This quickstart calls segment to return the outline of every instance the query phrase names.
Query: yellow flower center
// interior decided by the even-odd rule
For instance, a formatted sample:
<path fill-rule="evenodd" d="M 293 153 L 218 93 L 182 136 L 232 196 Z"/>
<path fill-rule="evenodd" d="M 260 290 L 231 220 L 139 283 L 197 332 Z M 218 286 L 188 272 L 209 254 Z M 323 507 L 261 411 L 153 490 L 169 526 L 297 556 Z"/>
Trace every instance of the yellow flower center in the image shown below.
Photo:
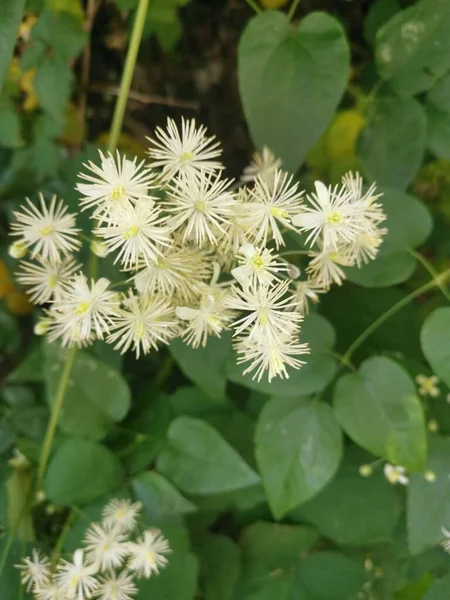
<path fill-rule="evenodd" d="M 51 277 L 50 275 L 48 282 L 48 286 L 50 289 L 54 289 L 56 286 L 58 282 L 58 278 L 56 275 L 52 275 Z"/>
<path fill-rule="evenodd" d="M 258 319 L 259 323 L 261 326 L 265 326 L 268 322 L 268 310 L 266 307 L 262 307 L 259 311 Z"/>
<path fill-rule="evenodd" d="M 125 190 L 123 186 L 119 185 L 115 187 L 111 194 L 112 199 L 115 201 L 120 200 L 125 194 Z"/>
<path fill-rule="evenodd" d="M 139 338 L 140 339 L 144 336 L 145 332 L 145 328 L 144 323 L 142 319 L 138 319 L 136 322 L 135 327 L 135 338 Z"/>
<path fill-rule="evenodd" d="M 343 221 L 343 214 L 337 211 L 333 211 L 328 214 L 328 215 L 326 219 L 327 223 L 332 224 L 341 224 Z"/>
<path fill-rule="evenodd" d="M 123 237 L 125 240 L 129 239 L 138 235 L 139 231 L 139 226 L 136 225 L 131 227 L 126 231 L 124 232 Z"/>
<path fill-rule="evenodd" d="M 195 204 L 195 209 L 200 212 L 204 212 L 206 208 L 206 203 L 203 201 L 197 201 Z"/>
<path fill-rule="evenodd" d="M 253 269 L 258 270 L 262 269 L 265 265 L 265 263 L 260 254 L 256 254 L 251 258 L 250 263 L 250 265 Z"/>
<path fill-rule="evenodd" d="M 69 581 L 69 585 L 68 587 L 73 590 L 76 590 L 79 582 L 79 575 L 74 575 Z"/>
<path fill-rule="evenodd" d="M 184 164 L 192 161 L 194 157 L 194 154 L 191 152 L 185 152 L 181 154 L 179 158 L 179 162 L 182 164 Z"/>
<path fill-rule="evenodd" d="M 43 237 L 45 237 L 53 233 L 54 229 L 52 226 L 45 226 L 39 230 L 39 234 Z"/>
<path fill-rule="evenodd" d="M 83 301 L 85 302 L 81 302 L 75 309 L 75 311 L 74 311 L 76 315 L 81 315 L 86 313 L 89 309 L 91 304 L 87 301 Z"/>
<path fill-rule="evenodd" d="M 270 215 L 276 218 L 289 218 L 289 213 L 284 209 L 283 209 L 276 207 L 270 207 L 269 211 Z"/>

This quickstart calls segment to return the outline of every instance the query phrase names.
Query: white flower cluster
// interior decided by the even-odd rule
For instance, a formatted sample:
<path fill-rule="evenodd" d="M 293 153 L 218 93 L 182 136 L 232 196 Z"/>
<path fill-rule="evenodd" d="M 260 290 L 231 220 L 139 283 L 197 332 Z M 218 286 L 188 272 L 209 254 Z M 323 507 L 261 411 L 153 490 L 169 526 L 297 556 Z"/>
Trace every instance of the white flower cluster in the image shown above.
<path fill-rule="evenodd" d="M 22 564 L 16 566 L 21 572 L 21 580 L 27 591 L 32 592 L 36 600 L 86 600 L 92 598 L 100 600 L 132 600 L 138 590 L 134 580 L 142 577 L 149 578 L 167 564 L 166 554 L 170 553 L 168 541 L 162 536 L 159 530 L 151 529 L 147 530 L 137 539 L 131 539 L 138 520 L 141 504 L 128 501 L 115 499 L 108 503 L 104 510 L 102 524 L 93 523 L 87 531 L 84 540 L 84 548 L 75 550 L 71 561 L 62 559 L 55 565 L 38 550 L 33 550 L 31 557 L 24 558 Z"/>
<path fill-rule="evenodd" d="M 303 363 L 297 356 L 307 352 L 306 345 L 298 343 L 300 323 L 310 300 L 314 301 L 334 283 L 340 284 L 345 276 L 342 266 L 359 265 L 374 258 L 385 230 L 378 226 L 385 217 L 376 198 L 374 185 L 364 194 L 360 176 L 346 175 L 341 188 L 332 190 L 316 181 L 316 191 L 305 206 L 296 181 L 280 168 L 282 163 L 267 149 L 255 155 L 240 184 L 224 179 L 219 144 L 192 120 L 182 122 L 181 131 L 169 118 L 166 130 L 158 128 L 150 142 L 149 163 L 100 153 L 99 165 L 89 162 L 79 177 L 80 210 L 90 210 L 94 226 L 90 249 L 101 258 L 109 254 L 127 277 L 128 291 L 117 293 L 107 278 L 89 280 L 72 254 L 81 247 L 80 230 L 76 228 L 75 217 L 54 197 L 48 209 L 41 195 L 39 208 L 30 202 L 16 213 L 11 233 L 19 238 L 10 248 L 11 255 L 22 259 L 30 249 L 33 262 L 22 262 L 17 280 L 29 289 L 30 298 L 37 304 L 50 304 L 35 331 L 40 334 L 48 333 L 50 340 L 61 339 L 64 346 L 87 346 L 97 339 L 104 339 L 122 353 L 132 348 L 138 357 L 179 336 L 194 348 L 206 344 L 209 335 L 220 336 L 223 330 L 233 328 L 239 361 L 250 363 L 246 371 L 260 379 L 266 371 L 270 379 L 275 376 L 288 377 L 287 366 L 298 367 Z M 286 260 L 280 251 L 286 230 L 298 236 L 306 231 L 312 259 L 304 271 L 307 278 L 299 281 L 300 269 Z"/>

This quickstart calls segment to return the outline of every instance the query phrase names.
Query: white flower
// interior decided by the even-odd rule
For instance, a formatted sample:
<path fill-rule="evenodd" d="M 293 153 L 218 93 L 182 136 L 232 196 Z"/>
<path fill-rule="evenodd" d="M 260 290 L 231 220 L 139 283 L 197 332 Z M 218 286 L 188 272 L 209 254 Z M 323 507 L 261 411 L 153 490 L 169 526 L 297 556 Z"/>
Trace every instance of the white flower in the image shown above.
<path fill-rule="evenodd" d="M 84 600 L 90 598 L 98 586 L 98 582 L 93 576 L 97 571 L 97 566 L 85 564 L 83 550 L 77 549 L 74 553 L 72 562 L 62 559 L 57 571 L 56 580 L 57 584 L 64 590 L 69 599 Z"/>
<path fill-rule="evenodd" d="M 130 204 L 116 211 L 112 216 L 103 215 L 102 224 L 94 230 L 95 235 L 103 238 L 110 252 L 119 251 L 114 262 L 120 261 L 125 268 L 136 265 L 141 257 L 147 263 L 156 259 L 160 251 L 158 247 L 170 245 L 170 231 L 166 225 L 166 217 L 161 217 L 161 210 L 155 206 L 152 201 L 140 201 L 134 206 Z"/>
<path fill-rule="evenodd" d="M 230 215 L 228 224 L 224 225 L 225 235 L 221 238 L 219 247 L 217 251 L 222 263 L 229 269 L 235 262 L 235 257 L 241 247 L 245 244 L 249 242 L 250 238 L 248 235 L 248 222 L 251 209 L 251 205 L 247 203 L 247 191 L 245 187 L 240 187 L 235 198 L 235 203 L 231 206 L 232 214 Z"/>
<path fill-rule="evenodd" d="M 135 572 L 137 576 L 150 578 L 153 572 L 159 573 L 159 567 L 165 567 L 168 561 L 165 555 L 170 553 L 169 543 L 162 535 L 160 531 L 155 529 L 145 531 L 143 537 L 138 539 L 136 543 L 130 542 L 128 546 L 129 550 L 130 558 L 128 562 L 128 569 Z"/>
<path fill-rule="evenodd" d="M 441 545 L 446 552 L 450 552 L 450 532 L 446 528 L 442 526 L 441 531 L 445 538 L 441 543 Z"/>
<path fill-rule="evenodd" d="M 132 347 L 138 359 L 142 350 L 145 355 L 153 348 L 158 350 L 158 343 L 165 344 L 178 333 L 178 325 L 174 318 L 173 306 L 164 297 L 156 297 L 136 296 L 130 291 L 124 303 L 125 307 L 120 309 L 114 320 L 112 331 L 108 338 L 108 343 L 116 343 L 114 348 L 124 353 Z"/>
<path fill-rule="evenodd" d="M 306 270 L 309 277 L 315 281 L 316 285 L 328 291 L 333 282 L 340 286 L 346 277 L 345 273 L 341 267 L 344 266 L 353 266 L 353 262 L 346 252 L 346 247 L 340 247 L 336 250 L 332 249 L 328 250 L 323 249 L 319 252 L 310 254 L 314 257 L 309 264 Z"/>
<path fill-rule="evenodd" d="M 62 331 L 73 332 L 82 340 L 88 340 L 93 333 L 102 340 L 104 334 L 109 332 L 110 327 L 113 323 L 112 318 L 117 312 L 118 304 L 117 294 L 108 290 L 110 283 L 107 279 L 101 278 L 97 281 L 92 279 L 90 286 L 88 280 L 82 273 L 74 277 L 66 286 L 61 299 L 54 303 L 54 308 L 59 314 L 56 318 L 62 326 Z"/>
<path fill-rule="evenodd" d="M 125 499 L 121 500 L 117 499 L 113 499 L 104 507 L 103 514 L 104 523 L 107 525 L 118 527 L 120 531 L 127 533 L 133 531 L 136 525 L 142 506 L 140 502 L 133 503 L 129 500 Z"/>
<path fill-rule="evenodd" d="M 182 336 L 185 341 L 194 348 L 201 346 L 206 347 L 208 336 L 213 335 L 219 337 L 223 330 L 228 329 L 228 325 L 232 317 L 230 312 L 224 307 L 223 298 L 222 296 L 218 298 L 211 294 L 206 293 L 202 295 L 197 308 L 182 306 L 176 307 L 175 311 L 178 318 L 189 323 L 187 324 Z"/>
<path fill-rule="evenodd" d="M 364 232 L 358 233 L 355 238 L 346 248 L 346 253 L 350 261 L 355 264 L 360 268 L 365 264 L 375 259 L 382 241 L 382 237 L 387 233 L 387 229 L 383 228 L 381 229 L 374 229 L 372 233 Z"/>
<path fill-rule="evenodd" d="M 339 190 L 337 185 L 334 189 L 327 188 L 321 181 L 315 181 L 316 192 L 307 197 L 312 206 L 304 207 L 301 213 L 292 218 L 292 223 L 303 231 L 310 231 L 306 241 L 312 245 L 317 242 L 320 235 L 324 249 L 336 249 L 339 243 L 348 243 L 354 240 L 361 228 L 359 221 L 360 210 L 356 204 L 351 201 L 350 195 L 344 187 Z"/>
<path fill-rule="evenodd" d="M 78 183 L 76 188 L 84 198 L 79 202 L 82 209 L 95 208 L 94 215 L 101 219 L 103 214 L 110 214 L 115 213 L 117 209 L 126 207 L 141 200 L 149 200 L 153 199 L 148 194 L 149 189 L 154 188 L 154 176 L 148 167 L 144 167 L 144 161 L 137 163 L 136 157 L 132 162 L 117 152 L 115 157 L 110 154 L 105 157 L 100 150 L 101 167 L 90 161 L 83 165 L 89 172 L 79 174 L 80 179 L 88 183 Z"/>
<path fill-rule="evenodd" d="M 68 598 L 65 590 L 57 584 L 53 582 L 49 582 L 40 587 L 39 590 L 35 591 L 35 595 L 37 600 L 67 600 Z"/>
<path fill-rule="evenodd" d="M 245 330 L 249 330 L 249 336 L 259 340 L 263 338 L 274 342 L 287 332 L 292 333 L 297 328 L 303 317 L 297 311 L 297 301 L 293 295 L 286 296 L 289 286 L 289 281 L 283 281 L 271 287 L 261 286 L 257 288 L 248 286 L 243 289 L 233 286 L 231 295 L 227 302 L 227 306 L 232 309 L 249 313 L 235 321 L 232 325 L 236 330 L 234 336 L 239 335 Z"/>
<path fill-rule="evenodd" d="M 132 598 L 138 591 L 131 575 L 125 571 L 122 572 L 116 575 L 113 571 L 103 577 L 99 577 L 99 585 L 96 591 L 95 595 L 98 600 L 132 600 Z"/>
<path fill-rule="evenodd" d="M 298 303 L 298 309 L 302 315 L 307 315 L 309 312 L 309 302 L 311 301 L 315 304 L 319 302 L 319 294 L 325 292 L 321 287 L 317 286 L 315 280 L 307 280 L 305 281 L 300 281 L 295 283 L 295 296 Z"/>
<path fill-rule="evenodd" d="M 86 557 L 89 562 L 96 565 L 99 570 L 109 570 L 120 567 L 123 563 L 128 553 L 125 535 L 116 527 L 108 525 L 101 526 L 97 523 L 93 523 L 86 533 L 84 541 L 86 550 Z"/>
<path fill-rule="evenodd" d="M 277 222 L 286 227 L 290 227 L 291 218 L 300 211 L 302 192 L 297 192 L 298 184 L 292 181 L 293 177 L 277 169 L 275 173 L 273 185 L 269 186 L 258 174 L 254 187 L 248 190 L 249 197 L 248 210 L 246 217 L 249 236 L 254 236 L 255 243 L 266 245 L 270 231 L 277 247 L 285 244 Z"/>
<path fill-rule="evenodd" d="M 219 238 L 227 233 L 223 227 L 230 223 L 230 219 L 233 214 L 232 207 L 235 202 L 233 194 L 229 191 L 230 181 L 221 179 L 220 173 L 210 173 L 192 174 L 188 176 L 184 175 L 180 176 L 173 185 L 169 186 L 168 200 L 166 204 L 167 210 L 174 215 L 169 222 L 174 229 L 183 228 L 182 241 L 194 241 L 197 245 L 201 245 L 208 241 L 215 246 L 218 242 Z"/>
<path fill-rule="evenodd" d="M 57 197 L 53 196 L 49 207 L 46 206 L 43 195 L 39 193 L 40 203 L 40 208 L 36 207 L 27 197 L 27 205 L 21 206 L 21 211 L 15 211 L 13 214 L 16 220 L 11 226 L 12 231 L 11 235 L 20 236 L 19 243 L 32 249 L 31 258 L 39 255 L 54 262 L 60 260 L 60 254 L 66 255 L 78 249 L 82 243 L 77 237 L 79 230 L 75 226 L 75 215 L 67 213 L 67 209 L 62 200 L 57 201 Z"/>
<path fill-rule="evenodd" d="M 50 577 L 50 561 L 46 556 L 41 554 L 39 550 L 33 549 L 32 552 L 31 557 L 25 557 L 22 564 L 16 566 L 21 572 L 21 583 L 26 586 L 26 590 L 29 591 L 33 589 L 38 589 L 48 581 Z"/>
<path fill-rule="evenodd" d="M 167 181 L 179 174 L 191 175 L 202 171 L 207 172 L 222 168 L 221 163 L 215 160 L 221 153 L 220 144 L 216 142 L 214 136 L 207 137 L 205 127 L 201 126 L 197 128 L 194 119 L 188 121 L 183 118 L 180 132 L 174 120 L 168 118 L 166 131 L 159 127 L 155 130 L 155 139 L 147 138 L 151 145 L 148 152 L 152 160 L 152 167 L 163 167 L 162 176 L 163 180 Z"/>
<path fill-rule="evenodd" d="M 243 285 L 268 285 L 274 280 L 279 280 L 277 273 L 281 271 L 287 271 L 286 265 L 281 262 L 277 262 L 276 257 L 272 256 L 272 251 L 265 248 L 256 248 L 252 245 L 247 243 L 240 248 L 238 257 L 240 265 L 231 271 L 232 276 L 236 279 Z"/>
<path fill-rule="evenodd" d="M 254 152 L 250 165 L 245 168 L 240 181 L 247 182 L 251 182 L 255 180 L 258 175 L 271 187 L 274 181 L 275 173 L 282 165 L 282 161 L 274 155 L 270 149 L 264 146 L 261 152 Z"/>
<path fill-rule="evenodd" d="M 174 295 L 183 300 L 191 300 L 196 296 L 195 287 L 203 280 L 210 278 L 211 274 L 211 267 L 208 253 L 201 249 L 173 245 L 166 248 L 161 248 L 157 258 L 147 264 L 142 263 L 138 264 L 139 271 L 133 277 L 134 285 L 139 293 L 145 295 L 153 295 L 159 293 L 164 296 L 170 298 Z"/>
<path fill-rule="evenodd" d="M 62 347 L 72 347 L 76 346 L 82 348 L 89 346 L 95 341 L 95 334 L 91 331 L 88 337 L 82 337 L 80 324 L 72 319 L 70 313 L 65 313 L 58 311 L 53 307 L 49 310 L 45 311 L 45 318 L 39 321 L 34 332 L 38 335 L 43 335 L 48 334 L 48 339 L 51 343 L 60 338 Z"/>
<path fill-rule="evenodd" d="M 408 477 L 406 475 L 406 471 L 403 467 L 399 466 L 394 466 L 387 462 L 384 466 L 384 472 L 385 476 L 391 484 L 399 483 L 402 485 L 407 485 L 409 481 Z"/>
<path fill-rule="evenodd" d="M 424 375 L 420 374 L 416 376 L 416 381 L 419 386 L 418 393 L 423 397 L 429 396 L 435 398 L 439 396 L 441 392 L 438 386 L 439 382 L 438 377 L 434 375 L 427 377 Z"/>
<path fill-rule="evenodd" d="M 40 257 L 36 257 L 36 263 L 22 262 L 17 277 L 18 282 L 29 288 L 28 294 L 32 302 L 39 304 L 45 303 L 53 299 L 57 300 L 61 299 L 64 286 L 76 271 L 80 270 L 81 265 L 74 260 L 70 255 L 61 261 L 56 261 L 44 259 Z"/>
<path fill-rule="evenodd" d="M 279 334 L 275 337 L 262 337 L 256 338 L 255 336 L 241 337 L 234 346 L 239 356 L 236 363 L 240 364 L 246 362 L 251 362 L 250 366 L 243 372 L 244 375 L 255 371 L 253 379 L 261 380 L 264 373 L 268 370 L 268 378 L 269 382 L 276 376 L 283 378 L 290 378 L 286 366 L 298 369 L 305 363 L 297 358 L 296 356 L 309 353 L 308 344 L 299 344 L 292 335 L 288 332 Z"/>

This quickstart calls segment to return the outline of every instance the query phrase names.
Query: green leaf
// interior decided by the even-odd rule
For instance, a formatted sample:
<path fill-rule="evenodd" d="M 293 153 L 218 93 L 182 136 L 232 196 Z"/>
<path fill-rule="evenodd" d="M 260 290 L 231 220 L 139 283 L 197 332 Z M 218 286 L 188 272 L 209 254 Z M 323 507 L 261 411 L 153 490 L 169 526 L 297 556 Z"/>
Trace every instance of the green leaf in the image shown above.
<path fill-rule="evenodd" d="M 247 26 L 241 38 L 238 54 L 238 75 L 241 98 L 252 138 L 256 147 L 267 146 L 280 157 L 288 170 L 295 171 L 303 161 L 309 149 L 314 145 L 329 123 L 345 89 L 349 73 L 349 50 L 344 31 L 337 20 L 323 12 L 312 12 L 302 20 L 298 28 L 292 26 L 285 14 L 275 11 L 266 11 L 254 17 Z"/>
<path fill-rule="evenodd" d="M 300 341 L 309 343 L 311 352 L 303 357 L 306 364 L 299 369 L 288 369 L 289 375 L 288 379 L 275 378 L 269 383 L 266 377 L 259 381 L 252 379 L 252 374 L 243 375 L 244 366 L 236 364 L 236 354 L 231 356 L 227 366 L 228 379 L 250 389 L 266 394 L 288 396 L 297 396 L 306 395 L 317 392 L 325 388 L 333 378 L 336 371 L 336 362 L 330 353 L 335 341 L 334 331 L 329 322 L 318 314 L 310 314 L 304 320 L 300 335 Z"/>
<path fill-rule="evenodd" d="M 233 600 L 235 590 L 241 571 L 240 550 L 239 546 L 228 537 L 224 535 L 209 535 L 202 540 L 198 549 L 198 553 L 200 557 L 200 571 L 205 600 Z"/>
<path fill-rule="evenodd" d="M 436 310 L 428 316 L 422 328 L 420 339 L 423 352 L 426 358 L 436 375 L 446 383 L 450 388 L 450 308 L 445 307 Z"/>
<path fill-rule="evenodd" d="M 414 383 L 404 369 L 391 359 L 379 356 L 368 359 L 362 364 L 358 373 L 346 374 L 339 379 L 335 387 L 333 400 L 336 416 L 344 431 L 359 445 L 376 455 L 384 458 L 390 462 L 403 466 L 409 471 L 423 470 L 426 459 L 426 436 L 425 421 L 421 403 L 417 397 Z"/>
<path fill-rule="evenodd" d="M 0 92 L 1 92 L 10 64 L 19 30 L 20 25 L 24 10 L 25 0 L 0 0 L 0 13 L 1 17 L 0 22 Z"/>
<path fill-rule="evenodd" d="M 215 494 L 239 489 L 251 486 L 259 482 L 259 476 L 247 465 L 233 448 L 227 444 L 214 428 L 201 420 L 188 417 L 179 417 L 172 422 L 168 432 L 168 439 L 169 443 L 158 458 L 158 469 L 186 494 Z"/>
<path fill-rule="evenodd" d="M 377 0 L 370 5 L 364 23 L 364 36 L 369 44 L 374 45 L 378 30 L 394 15 L 401 10 L 401 6 L 397 0 Z"/>
<path fill-rule="evenodd" d="M 198 387 L 214 400 L 223 401 L 225 397 L 226 378 L 225 373 L 225 365 L 231 350 L 231 342 L 230 335 L 224 333 L 221 338 L 211 337 L 208 341 L 207 346 L 194 349 L 186 345 L 182 340 L 178 339 L 172 341 L 169 347 L 171 353 L 180 368 L 186 377 L 193 381 Z"/>
<path fill-rule="evenodd" d="M 177 489 L 163 476 L 155 472 L 146 471 L 132 479 L 132 485 L 136 498 L 142 502 L 143 506 L 149 517 L 158 519 L 169 516 L 186 514 L 194 512 L 197 510 L 195 505 L 183 497 Z"/>
<path fill-rule="evenodd" d="M 174 552 L 170 555 L 167 567 L 161 569 L 158 576 L 147 579 L 141 579 L 138 583 L 139 594 L 138 597 L 143 599 L 168 600 L 193 600 L 196 596 L 198 572 L 198 560 L 193 554 L 189 553 L 182 554 L 178 552 Z"/>
<path fill-rule="evenodd" d="M 300 563 L 298 575 L 299 580 L 309 594 L 307 598 L 314 598 L 314 600 L 348 600 L 360 590 L 368 578 L 361 559 L 351 558 L 335 552 L 320 552 L 308 556 Z"/>
<path fill-rule="evenodd" d="M 34 84 L 39 103 L 43 110 L 47 111 L 52 115 L 54 119 L 61 120 L 68 101 L 70 97 L 73 79 L 73 74 L 69 67 L 59 59 L 55 58 L 49 58 L 43 62 L 37 71 L 34 80 Z"/>
<path fill-rule="evenodd" d="M 450 574 L 448 574 L 441 578 L 436 580 L 431 586 L 427 593 L 423 596 L 423 600 L 447 600 L 450 595 Z"/>
<path fill-rule="evenodd" d="M 442 526 L 447 526 L 450 521 L 450 504 L 448 500 L 450 496 L 450 439 L 434 435 L 429 442 L 429 452 L 427 468 L 435 474 L 436 478 L 434 482 L 428 482 L 422 474 L 412 475 L 407 489 L 408 493 L 407 512 L 408 538 L 409 551 L 413 554 L 418 554 L 428 548 L 436 545 L 443 539 Z"/>
<path fill-rule="evenodd" d="M 19 148 L 23 143 L 21 132 L 21 122 L 19 116 L 15 110 L 12 102 L 4 99 L 0 102 L 0 145 L 9 148 Z"/>
<path fill-rule="evenodd" d="M 339 465 L 342 452 L 342 438 L 341 431 L 330 407 L 319 401 L 312 402 L 305 398 L 291 398 L 275 397 L 264 406 L 258 421 L 255 437 L 257 463 L 261 473 L 268 501 L 275 518 L 279 519 L 296 506 L 306 501 L 320 491 L 334 475 Z"/>
<path fill-rule="evenodd" d="M 64 63 L 80 54 L 87 40 L 88 36 L 87 32 L 83 30 L 83 22 L 76 16 L 68 12 L 45 9 L 41 14 L 37 22 L 32 29 L 31 41 L 37 41 L 52 48 L 57 59 Z"/>
<path fill-rule="evenodd" d="M 8 383 L 17 382 L 29 382 L 44 381 L 43 352 L 41 343 L 36 343 L 31 347 L 23 360 L 12 372 L 8 374 L 7 379 Z"/>
<path fill-rule="evenodd" d="M 378 184 L 402 189 L 406 187 L 413 177 L 422 162 L 426 143 L 427 124 L 425 111 L 417 101 L 411 98 L 404 98 L 391 94 L 377 95 L 369 106 L 366 125 L 361 132 L 358 144 L 358 148 L 364 173 L 369 180 L 376 180 Z"/>
<path fill-rule="evenodd" d="M 376 258 L 360 268 L 356 267 L 345 269 L 348 279 L 352 282 L 367 288 L 381 288 L 390 287 L 408 280 L 412 275 L 416 268 L 416 260 L 411 254 L 404 252 L 394 253 L 388 256 L 384 256 L 379 253 Z"/>
<path fill-rule="evenodd" d="M 450 159 L 450 144 L 449 140 L 450 132 L 450 74 L 448 74 L 436 83 L 426 97 L 426 104 L 428 120 L 428 148 L 439 158 L 446 159 Z"/>
<path fill-rule="evenodd" d="M 4 310 L 2 306 L 0 306 L 0 350 L 2 353 L 7 355 L 15 351 L 18 347 L 20 343 L 20 334 L 18 324 L 16 318 L 12 315 Z"/>
<path fill-rule="evenodd" d="M 75 358 L 59 421 L 59 425 L 64 432 L 74 435 L 81 435 L 94 439 L 100 439 L 104 437 L 115 423 L 121 421 L 126 415 L 130 407 L 131 395 L 128 385 L 120 373 L 83 351 L 79 351 Z M 58 344 L 46 344 L 44 348 L 45 358 L 45 373 L 47 396 L 49 404 L 55 399 L 61 371 L 67 355 Z"/>
<path fill-rule="evenodd" d="M 96 498 L 113 490 L 119 485 L 122 473 L 120 464 L 116 456 L 105 447 L 97 442 L 82 438 L 73 437 L 68 439 L 58 448 L 50 462 L 45 480 L 45 490 L 49 500 L 60 505 L 64 505 L 89 503 Z"/>
<path fill-rule="evenodd" d="M 422 0 L 414 5 L 393 16 L 383 28 L 378 33 L 376 43 L 376 55 L 379 73 L 385 79 L 390 79 L 407 74 L 418 76 L 425 71 L 443 73 L 450 65 L 450 39 L 448 35 L 450 28 L 450 5 L 449 0 Z"/>
<path fill-rule="evenodd" d="M 388 485 L 382 472 L 378 471 L 368 478 L 361 477 L 358 470 L 360 465 L 371 461 L 370 457 L 353 448 L 346 452 L 343 463 L 336 476 L 318 495 L 290 513 L 289 517 L 295 521 L 310 523 L 318 529 L 322 535 L 330 539 L 337 544 L 358 546 L 377 543 L 391 537 L 398 522 L 402 509 L 401 500 L 393 486 Z"/>

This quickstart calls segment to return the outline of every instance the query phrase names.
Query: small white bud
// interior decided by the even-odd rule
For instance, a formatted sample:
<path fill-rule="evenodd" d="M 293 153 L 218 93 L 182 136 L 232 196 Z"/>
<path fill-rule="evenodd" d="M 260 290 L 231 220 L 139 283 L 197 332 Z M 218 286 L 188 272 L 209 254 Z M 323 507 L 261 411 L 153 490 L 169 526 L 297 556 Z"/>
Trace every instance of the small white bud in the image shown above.
<path fill-rule="evenodd" d="M 369 464 L 364 464 L 359 467 L 359 472 L 361 476 L 366 477 L 366 478 L 371 476 L 373 473 L 373 467 Z"/>
<path fill-rule="evenodd" d="M 438 422 L 435 420 L 433 419 L 429 421 L 427 426 L 429 431 L 432 433 L 434 433 L 438 432 L 439 428 Z"/>
<path fill-rule="evenodd" d="M 10 256 L 16 259 L 20 259 L 24 257 L 27 253 L 28 249 L 24 242 L 20 241 L 16 241 L 9 246 L 8 252 Z"/>
<path fill-rule="evenodd" d="M 424 473 L 424 477 L 427 482 L 431 482 L 431 483 L 436 481 L 436 473 L 430 470 L 428 470 Z"/>
<path fill-rule="evenodd" d="M 35 324 L 33 330 L 35 335 L 39 336 L 43 336 L 47 333 L 49 328 L 50 322 L 48 319 L 41 319 L 36 323 Z"/>
<path fill-rule="evenodd" d="M 92 241 L 90 244 L 90 249 L 93 253 L 94 254 L 99 257 L 102 258 L 106 257 L 109 251 L 107 246 L 105 243 L 98 241 Z"/>
<path fill-rule="evenodd" d="M 292 279 L 296 279 L 300 276 L 301 272 L 299 268 L 295 265 L 289 263 L 287 266 L 287 272 L 288 276 Z"/>

